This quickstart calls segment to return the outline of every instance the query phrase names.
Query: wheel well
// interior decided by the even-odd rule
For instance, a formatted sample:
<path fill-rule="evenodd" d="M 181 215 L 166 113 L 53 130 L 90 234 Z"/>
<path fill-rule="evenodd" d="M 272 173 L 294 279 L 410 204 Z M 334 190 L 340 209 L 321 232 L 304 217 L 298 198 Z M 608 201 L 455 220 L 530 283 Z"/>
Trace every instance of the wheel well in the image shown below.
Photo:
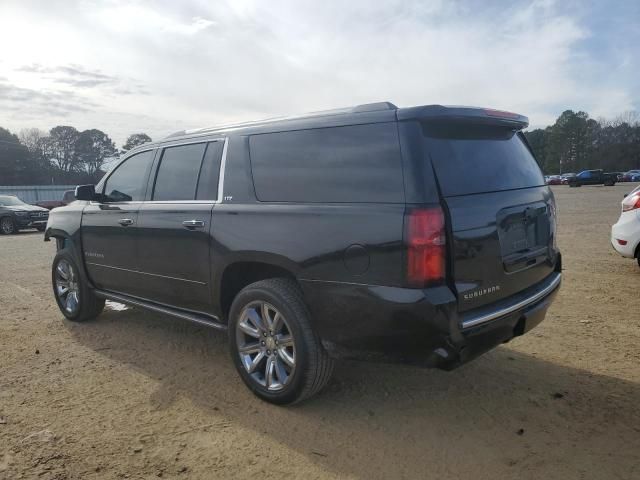
<path fill-rule="evenodd" d="M 243 288 L 258 281 L 270 278 L 284 277 L 296 280 L 294 275 L 286 269 L 278 266 L 259 262 L 240 262 L 227 266 L 223 273 L 220 286 L 220 296 L 222 312 L 226 318 L 234 298 Z"/>

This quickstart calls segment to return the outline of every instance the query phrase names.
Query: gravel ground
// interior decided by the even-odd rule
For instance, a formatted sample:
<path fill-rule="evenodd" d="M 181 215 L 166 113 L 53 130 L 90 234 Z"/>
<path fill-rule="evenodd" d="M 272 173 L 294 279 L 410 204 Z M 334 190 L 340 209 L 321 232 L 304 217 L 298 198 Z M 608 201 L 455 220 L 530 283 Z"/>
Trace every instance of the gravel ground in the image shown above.
<path fill-rule="evenodd" d="M 351 362 L 340 363 L 328 388 L 314 400 L 292 408 L 275 407 L 259 401 L 248 392 L 231 366 L 224 336 L 204 328 L 113 304 L 96 320 L 82 325 L 64 321 L 52 298 L 49 270 L 55 247 L 36 232 L 0 238 L 0 478 L 82 479 L 103 478 L 302 478 L 575 479 L 640 479 L 640 270 L 636 262 L 618 257 L 609 244 L 610 225 L 618 219 L 622 194 L 630 190 L 629 184 L 612 187 L 555 188 L 560 220 L 559 244 L 563 251 L 565 272 L 562 290 L 544 322 L 533 331 L 453 372 Z"/>

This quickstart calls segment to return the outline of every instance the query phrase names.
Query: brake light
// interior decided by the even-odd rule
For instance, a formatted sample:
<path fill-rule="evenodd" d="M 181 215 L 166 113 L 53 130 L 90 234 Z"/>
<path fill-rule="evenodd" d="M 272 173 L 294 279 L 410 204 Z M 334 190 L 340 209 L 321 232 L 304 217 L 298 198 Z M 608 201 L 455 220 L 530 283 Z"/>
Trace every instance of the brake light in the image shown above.
<path fill-rule="evenodd" d="M 409 212 L 407 220 L 407 243 L 408 247 L 407 258 L 407 276 L 409 284 L 416 287 L 424 287 L 425 285 L 443 281 L 445 276 L 446 235 L 443 210 L 439 207 L 434 208 L 416 209 Z"/>
<path fill-rule="evenodd" d="M 622 211 L 624 212 L 629 211 L 640 208 L 640 192 L 637 192 L 628 196 L 623 200 L 622 205 Z"/>
<path fill-rule="evenodd" d="M 520 117 L 518 114 L 506 111 L 497 110 L 491 109 L 484 109 L 485 114 L 488 116 L 498 117 L 503 118 L 516 119 Z"/>

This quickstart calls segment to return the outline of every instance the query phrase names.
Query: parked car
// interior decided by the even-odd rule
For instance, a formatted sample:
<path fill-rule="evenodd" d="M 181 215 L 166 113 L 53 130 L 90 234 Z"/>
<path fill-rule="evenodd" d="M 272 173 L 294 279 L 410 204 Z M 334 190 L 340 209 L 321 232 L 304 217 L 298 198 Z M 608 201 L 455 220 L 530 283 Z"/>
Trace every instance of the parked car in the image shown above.
<path fill-rule="evenodd" d="M 566 173 L 562 175 L 561 176 L 561 184 L 566 185 L 570 184 L 569 183 L 569 179 L 576 176 L 576 174 L 574 173 Z"/>
<path fill-rule="evenodd" d="M 601 169 L 596 169 L 592 170 L 585 170 L 572 177 L 568 177 L 568 185 L 572 187 L 579 187 L 583 185 L 600 185 L 611 186 L 615 185 L 617 178 L 615 174 L 611 173 L 606 173 Z"/>
<path fill-rule="evenodd" d="M 67 205 L 73 201 L 75 201 L 75 193 L 72 189 L 67 191 L 65 191 L 61 200 L 47 200 L 36 202 L 35 205 L 51 210 L 51 209 Z"/>
<path fill-rule="evenodd" d="M 640 267 L 640 186 L 638 186 L 622 200 L 622 211 L 618 222 L 612 226 L 611 235 L 611 242 L 615 250 L 624 257 L 631 258 L 636 258 Z"/>
<path fill-rule="evenodd" d="M 231 359 L 246 386 L 263 400 L 285 405 L 315 395 L 329 380 L 335 359 L 348 358 L 389 361 L 452 369 L 527 331 L 543 320 L 561 282 L 561 256 L 556 245 L 556 204 L 521 130 L 529 124 L 525 116 L 486 109 L 434 106 L 398 108 L 388 102 L 296 117 L 186 132 L 130 150 L 98 184 L 77 187 L 75 203 L 52 210 L 44 239 L 56 238 L 57 252 L 52 265 L 53 290 L 58 306 L 68 320 L 84 321 L 100 314 L 106 298 L 228 331 Z"/>
<path fill-rule="evenodd" d="M 562 183 L 562 177 L 559 175 L 552 175 L 547 177 L 546 182 L 547 185 L 561 185 Z"/>
<path fill-rule="evenodd" d="M 624 173 L 623 176 L 623 181 L 628 182 L 636 182 L 640 181 L 640 170 L 631 170 L 629 171 Z"/>
<path fill-rule="evenodd" d="M 2 195 L 0 198 L 0 233 L 5 234 L 12 234 L 24 229 L 36 228 L 40 231 L 44 231 L 48 220 L 49 212 L 47 209 L 27 204 L 15 196 L 7 195 Z"/>

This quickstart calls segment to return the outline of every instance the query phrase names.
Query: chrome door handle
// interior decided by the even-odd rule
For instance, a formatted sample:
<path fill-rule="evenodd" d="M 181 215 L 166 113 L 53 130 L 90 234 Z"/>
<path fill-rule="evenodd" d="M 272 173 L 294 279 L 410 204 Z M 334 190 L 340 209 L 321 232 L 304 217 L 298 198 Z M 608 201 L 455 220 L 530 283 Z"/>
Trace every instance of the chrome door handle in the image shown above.
<path fill-rule="evenodd" d="M 182 223 L 185 228 L 190 229 L 203 228 L 205 223 L 205 222 L 201 220 L 197 220 L 193 219 L 195 220 L 191 220 L 183 221 Z"/>
<path fill-rule="evenodd" d="M 128 218 L 124 218 L 119 220 L 118 219 L 118 223 L 123 226 L 128 226 L 133 225 L 134 222 L 133 219 Z"/>

